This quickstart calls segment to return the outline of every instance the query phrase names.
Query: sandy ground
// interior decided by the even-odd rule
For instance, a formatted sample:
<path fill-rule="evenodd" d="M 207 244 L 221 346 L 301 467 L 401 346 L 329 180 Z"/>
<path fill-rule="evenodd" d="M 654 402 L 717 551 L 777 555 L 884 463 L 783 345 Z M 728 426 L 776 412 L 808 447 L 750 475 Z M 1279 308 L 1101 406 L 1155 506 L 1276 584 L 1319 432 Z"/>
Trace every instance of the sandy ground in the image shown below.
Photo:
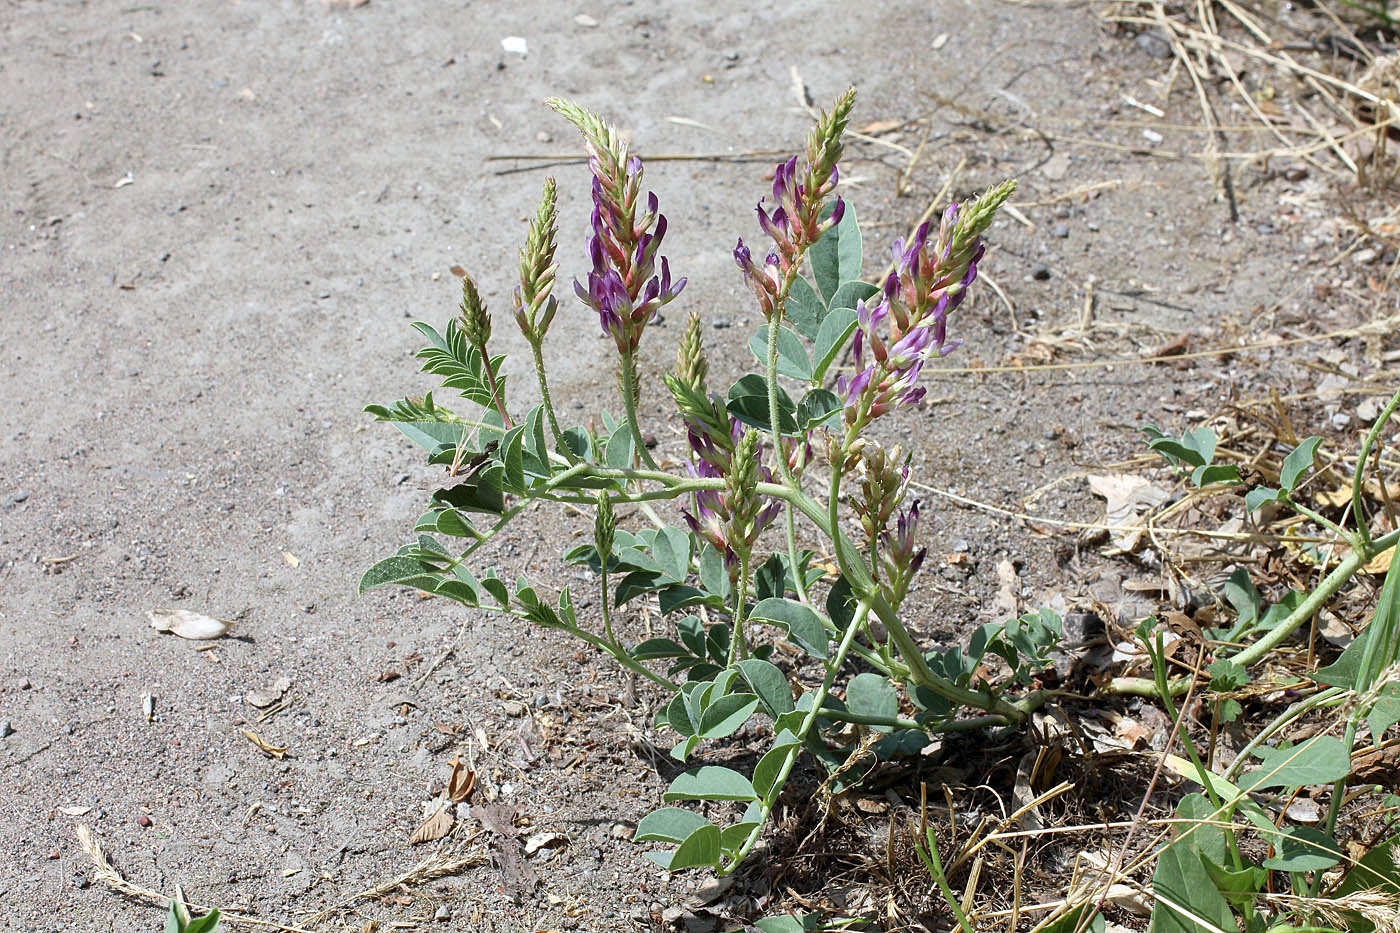
<path fill-rule="evenodd" d="M 156 930 L 161 911 L 95 885 L 74 826 L 90 824 L 125 876 L 140 885 L 288 924 L 405 871 L 428 853 L 406 841 L 453 754 L 472 755 L 484 787 L 519 814 L 521 835 L 558 831 L 568 842 L 531 857 L 541 883 L 517 904 L 473 817 L 461 822 L 447 846 L 489 856 L 478 868 L 340 913 L 315 929 L 360 929 L 370 920 L 484 930 L 629 929 L 679 902 L 703 877 L 664 878 L 625 837 L 668 779 L 644 754 L 651 713 L 612 670 L 558 638 L 399 592 L 354 596 L 360 572 L 405 540 L 434 476 L 392 429 L 371 424 L 360 408 L 431 387 L 414 375 L 412 318 L 443 324 L 457 301 L 451 265 L 467 266 L 483 286 L 522 398 L 530 392 L 524 349 L 505 310 L 515 251 L 546 170 L 489 156 L 575 151 L 570 129 L 540 102 L 567 95 L 617 121 L 643 153 L 733 153 L 798 146 L 808 118 L 794 106 L 793 67 L 820 104 L 854 83 L 861 93 L 855 124 L 925 119 L 886 143 L 856 143 L 844 174 L 874 254 L 918 216 L 961 159 L 954 196 L 1015 175 L 1029 227 L 1006 218 L 993 230 L 986 270 L 1002 287 L 1016 315 L 985 290 L 959 314 L 964 347 L 947 365 L 1028 361 L 1060 339 L 1074 358 L 1139 354 L 1184 333 L 1214 338 L 1266 311 L 1271 322 L 1314 331 L 1354 320 L 1281 285 L 1330 236 L 1308 211 L 1325 182 L 1255 173 L 1234 179 L 1242 217 L 1233 224 L 1199 159 L 1162 159 L 1005 131 L 1022 121 L 1151 149 L 1137 129 L 1104 130 L 1101 120 L 1140 117 L 1120 95 L 1149 95 L 1167 65 L 1151 47 L 1106 34 L 1089 5 L 962 2 L 452 3 L 379 0 L 349 11 L 313 3 L 67 4 L 5 0 L 0 18 L 0 721 L 0 852 L 0 922 L 5 929 Z M 929 402 L 887 432 L 915 444 L 928 483 L 1008 507 L 1051 480 L 1135 449 L 1134 427 L 1263 383 L 1222 363 L 1211 371 L 1135 368 L 1027 375 L 929 376 Z M 737 236 L 754 237 L 752 206 L 776 157 L 751 161 L 656 161 L 647 176 L 671 221 L 669 259 L 691 285 L 642 348 L 647 373 L 667 367 L 684 313 L 701 311 L 717 372 L 737 376 L 754 318 L 728 252 Z M 930 575 L 922 636 L 943 644 L 989 616 L 997 560 L 1020 563 L 1030 598 L 1080 592 L 1056 574 L 1055 546 L 989 514 L 939 503 L 932 523 L 934 552 L 971 555 Z M 612 364 L 589 313 L 567 301 L 547 348 L 560 409 L 581 420 L 613 391 Z M 487 559 L 555 586 L 577 574 L 552 560 L 583 523 L 542 514 L 496 545 Z M 205 652 L 149 628 L 144 612 L 164 605 L 237 620 L 236 633 Z M 582 272 L 587 169 L 560 164 L 563 280 Z M 1078 478 L 1037 500 L 1054 515 L 1089 517 L 1097 507 Z M 288 677 L 290 706 L 264 723 L 243 697 Z M 683 442 L 653 386 L 642 414 L 673 457 Z M 239 732 L 247 727 L 290 752 L 271 761 Z M 931 132 L 899 198 L 895 187 L 927 125 Z M 1075 333 L 1094 276 L 1094 328 Z M 1099 194 L 1034 205 L 1103 181 Z M 503 52 L 505 36 L 525 37 L 528 56 Z"/>

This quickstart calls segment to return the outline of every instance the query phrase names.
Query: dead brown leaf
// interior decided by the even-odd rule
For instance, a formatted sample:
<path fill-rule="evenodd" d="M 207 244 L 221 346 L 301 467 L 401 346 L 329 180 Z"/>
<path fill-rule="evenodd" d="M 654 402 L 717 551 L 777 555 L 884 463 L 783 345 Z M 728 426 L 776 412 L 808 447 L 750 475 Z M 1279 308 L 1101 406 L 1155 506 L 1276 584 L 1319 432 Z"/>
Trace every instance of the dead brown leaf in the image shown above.
<path fill-rule="evenodd" d="M 451 772 L 448 782 L 448 796 L 450 801 L 455 803 L 467 801 L 474 788 L 476 776 L 474 771 L 465 767 L 455 754 L 450 764 Z"/>
<path fill-rule="evenodd" d="M 280 760 L 286 757 L 287 747 L 274 745 L 259 735 L 247 729 L 239 729 L 243 735 L 269 757 Z"/>
<path fill-rule="evenodd" d="M 444 804 L 431 816 L 422 823 L 410 836 L 409 843 L 414 845 L 438 840 L 446 836 L 453 826 L 453 817 L 451 809 Z"/>

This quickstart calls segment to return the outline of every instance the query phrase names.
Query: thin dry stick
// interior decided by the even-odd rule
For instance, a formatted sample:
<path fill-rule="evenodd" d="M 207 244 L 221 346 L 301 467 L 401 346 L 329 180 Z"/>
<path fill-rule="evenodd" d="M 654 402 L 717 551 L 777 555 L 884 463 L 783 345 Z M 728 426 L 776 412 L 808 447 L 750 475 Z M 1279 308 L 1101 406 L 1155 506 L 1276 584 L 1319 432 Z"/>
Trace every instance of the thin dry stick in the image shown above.
<path fill-rule="evenodd" d="M 1062 371 L 1151 364 L 1212 357 L 1237 353 L 1275 349 L 1334 339 L 1340 339 L 1373 334 L 1387 334 L 1400 324 L 1400 313 L 1381 320 L 1363 325 L 1315 335 L 1183 353 L 1174 355 L 1043 364 L 962 367 L 924 369 L 924 374 L 941 375 L 1008 373 L 1022 373 L 1040 371 Z"/>
<path fill-rule="evenodd" d="M 402 886 L 420 885 L 438 878 L 458 873 L 464 869 L 485 863 L 485 857 L 477 853 L 455 854 L 441 851 L 428 856 L 407 872 L 395 878 L 384 881 L 372 888 L 360 892 L 316 914 L 304 921 L 307 926 L 316 925 L 343 909 L 361 900 L 377 898 L 393 892 Z M 463 847 L 475 840 L 481 834 L 476 832 L 462 842 Z"/>
<path fill-rule="evenodd" d="M 80 846 L 94 864 L 94 878 L 113 890 L 137 900 L 147 901 L 161 907 L 169 907 L 174 899 L 158 891 L 135 884 L 124 878 L 111 863 L 87 825 L 79 824 L 75 830 Z M 233 913 L 220 911 L 220 919 L 223 924 L 257 926 L 292 933 L 314 933 L 302 926 L 292 926 Z M 205 914 L 215 907 L 182 900 L 178 902 L 186 908 Z"/>
<path fill-rule="evenodd" d="M 1150 525 L 1134 526 L 1072 521 L 1032 515 L 1007 509 L 959 495 L 949 491 L 911 480 L 909 484 L 922 490 L 980 510 L 1024 521 L 1078 530 L 1103 530 L 1129 532 L 1183 535 L 1230 541 L 1251 541 L 1260 540 L 1285 543 L 1326 543 L 1335 539 L 1321 537 L 1297 535 L 1268 535 L 1252 532 L 1228 532 L 1183 528 L 1161 528 Z"/>
<path fill-rule="evenodd" d="M 1204 88 L 1198 69 L 1182 43 L 1166 25 L 1167 18 L 1160 2 L 1154 5 L 1154 17 L 1159 21 L 1162 31 L 1169 37 L 1174 54 L 1182 63 L 1195 89 L 1205 126 L 1213 131 L 1207 136 L 1206 155 L 1211 175 L 1221 197 L 1227 201 L 1230 211 L 1230 218 L 1233 223 L 1238 220 L 1238 208 L 1234 198 L 1232 186 L 1226 165 L 1219 157 L 1221 136 L 1215 129 L 1216 123 L 1214 112 Z"/>
<path fill-rule="evenodd" d="M 1180 733 L 1192 700 L 1204 655 L 1204 648 L 1198 650 L 1195 668 L 1192 674 L 1187 693 L 1181 705 L 1170 735 L 1155 768 L 1124 841 L 1114 858 L 1109 870 L 1110 882 L 1114 876 L 1120 875 L 1139 822 L 1142 818 L 1154 789 L 1161 776 L 1169 752 Z M 1108 894 L 1108 886 L 1106 886 L 1095 909 L 1102 913 Z"/>

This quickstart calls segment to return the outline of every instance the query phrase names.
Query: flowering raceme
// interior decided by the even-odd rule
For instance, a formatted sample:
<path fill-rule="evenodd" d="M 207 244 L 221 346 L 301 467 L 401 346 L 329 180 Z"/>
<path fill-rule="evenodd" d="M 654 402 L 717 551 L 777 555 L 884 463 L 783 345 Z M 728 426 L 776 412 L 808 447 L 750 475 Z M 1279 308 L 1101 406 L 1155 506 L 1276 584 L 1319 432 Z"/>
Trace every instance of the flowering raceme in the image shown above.
<path fill-rule="evenodd" d="M 782 503 L 775 498 L 757 495 L 753 488 L 759 482 L 770 483 L 774 481 L 771 469 L 760 464 L 764 453 L 763 446 L 753 443 L 754 433 L 740 434 L 741 426 L 734 421 L 734 432 L 738 439 L 732 451 L 727 470 L 719 467 L 707 457 L 714 449 L 703 450 L 696 444 L 697 434 L 691 433 L 692 445 L 697 461 L 686 465 L 690 476 L 698 478 L 725 478 L 726 489 L 698 489 L 694 494 L 695 511 L 681 509 L 685 522 L 697 536 L 709 542 L 722 556 L 732 581 L 737 580 L 742 556 L 749 554 L 759 536 L 781 513 Z"/>
<path fill-rule="evenodd" d="M 677 297 L 686 284 L 685 277 L 672 283 L 668 260 L 660 256 L 660 274 L 655 273 L 657 254 L 668 226 L 655 194 L 648 192 L 645 214 L 635 216 L 643 166 L 635 156 L 627 159 L 621 178 L 610 177 L 609 166 L 595 154 L 589 160 L 593 171 L 591 231 L 586 243 L 593 270 L 587 275 L 587 286 L 575 281 L 575 291 L 582 300 L 599 314 L 601 326 L 614 340 L 620 353 L 635 353 L 646 324 L 655 318 L 661 307 Z"/>
<path fill-rule="evenodd" d="M 798 157 L 794 156 L 775 167 L 772 191 L 775 206 L 770 214 L 761 201 L 756 207 L 759 225 L 774 244 L 761 266 L 754 262 L 750 249 L 739 238 L 733 253 L 736 262 L 756 296 L 764 317 L 770 321 L 806 251 L 843 218 L 845 203 L 839 196 L 826 220 L 821 217 L 826 198 L 836 189 L 839 178 L 838 162 L 843 150 L 841 136 L 847 124 L 855 94 L 849 92 L 838 99 L 829 113 L 823 113 L 807 137 L 803 161 L 800 167 Z"/>
<path fill-rule="evenodd" d="M 930 355 L 945 356 L 962 342 L 947 339 L 947 315 L 960 305 L 977 274 L 977 264 L 984 252 L 981 235 L 1014 189 L 1014 181 L 987 190 L 979 199 L 964 205 L 953 203 L 944 213 L 936 240 L 930 240 L 931 223 L 922 224 L 908 243 L 901 238 L 893 244 L 894 269 L 884 283 L 880 298 L 872 309 L 864 301 L 857 305 L 858 324 L 853 343 L 855 374 L 838 378 L 836 390 L 844 398 L 846 423 L 858 427 L 902 405 L 916 403 L 926 391 L 915 384 L 923 363 Z"/>

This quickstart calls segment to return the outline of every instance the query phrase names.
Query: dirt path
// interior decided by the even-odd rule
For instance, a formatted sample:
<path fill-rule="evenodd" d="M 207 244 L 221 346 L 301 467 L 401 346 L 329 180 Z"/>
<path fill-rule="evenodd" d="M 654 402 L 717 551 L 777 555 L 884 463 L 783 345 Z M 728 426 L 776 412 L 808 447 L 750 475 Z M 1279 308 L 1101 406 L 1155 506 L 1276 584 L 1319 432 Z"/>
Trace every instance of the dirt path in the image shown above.
<path fill-rule="evenodd" d="M 427 853 L 405 843 L 454 752 L 473 757 L 483 784 L 522 819 L 521 833 L 562 832 L 568 843 L 530 858 L 541 885 L 514 905 L 499 859 L 394 897 L 362 903 L 317 930 L 432 917 L 440 904 L 462 930 L 623 929 L 679 902 L 702 878 L 667 879 L 624 837 L 664 786 L 643 749 L 651 715 L 613 671 L 559 639 L 397 592 L 354 598 L 358 574 L 405 539 L 433 476 L 391 429 L 370 425 L 360 407 L 428 387 L 413 376 L 411 317 L 443 323 L 457 301 L 449 266 L 467 266 L 483 285 L 506 350 L 523 351 L 505 308 L 514 254 L 546 169 L 487 156 L 573 151 L 569 130 L 540 101 L 569 95 L 625 126 L 643 153 L 732 153 L 798 146 L 807 118 L 794 107 L 793 67 L 820 105 L 851 83 L 861 94 L 854 126 L 925 118 L 894 136 L 856 145 L 844 174 L 874 254 L 917 217 L 962 159 L 955 196 L 1016 175 L 1023 205 L 1099 187 L 998 223 L 986 265 L 1015 311 L 984 290 L 955 324 L 966 345 L 947 365 L 1139 355 L 1184 333 L 1215 339 L 1260 309 L 1316 331 L 1354 323 L 1344 308 L 1315 309 L 1306 290 L 1288 299 L 1282 277 L 1331 236 L 1279 198 L 1314 200 L 1323 181 L 1236 176 L 1240 221 L 1232 223 L 1200 160 L 1135 155 L 1008 129 L 1022 123 L 1154 149 L 1136 129 L 1103 129 L 1134 117 L 1121 94 L 1147 95 L 1166 66 L 1148 47 L 1105 35 L 1092 8 L 979 2 L 785 3 L 781 13 L 738 2 L 434 4 L 379 0 L 350 11 L 305 2 L 79 6 L 11 0 L 0 15 L 0 294 L 0 717 L 10 728 L 0 743 L 0 917 L 6 929 L 132 930 L 157 928 L 158 912 L 95 886 L 73 827 L 89 823 L 131 881 L 289 924 L 407 870 Z M 930 378 L 928 405 L 898 423 L 931 485 L 1011 508 L 1048 481 L 1136 448 L 1132 428 L 1254 384 L 1255 374 L 1211 365 L 1210 371 L 1146 369 Z M 684 313 L 701 310 L 719 375 L 737 376 L 754 319 L 728 253 L 737 235 L 754 235 L 752 204 L 764 191 L 765 161 L 656 161 L 647 174 L 671 221 L 670 261 L 691 285 L 642 352 L 649 373 L 667 366 Z M 934 554 L 968 553 L 930 575 L 924 636 L 945 643 L 989 616 L 998 558 L 1020 561 L 1030 596 L 1077 591 L 1058 576 L 1054 546 L 988 513 L 937 502 Z M 550 344 L 556 399 L 612 393 L 612 367 L 589 313 L 567 302 Z M 576 529 L 545 516 L 495 548 L 494 560 L 557 585 L 575 572 L 551 561 Z M 236 634 L 205 653 L 148 628 L 144 611 L 163 605 L 237 619 Z M 560 166 L 563 278 L 581 271 L 585 168 Z M 1079 480 L 1057 485 L 1039 501 L 1049 514 L 1085 518 L 1097 508 Z M 290 706 L 264 723 L 244 697 L 288 677 Z M 672 454 L 682 441 L 653 389 L 643 414 Z M 271 761 L 239 732 L 246 727 L 290 751 Z M 898 197 L 895 188 L 927 126 L 930 134 Z M 502 51 L 508 35 L 527 39 L 527 57 Z M 1188 134 L 1162 148 L 1200 149 Z M 1092 318 L 1081 318 L 1092 276 Z"/>

